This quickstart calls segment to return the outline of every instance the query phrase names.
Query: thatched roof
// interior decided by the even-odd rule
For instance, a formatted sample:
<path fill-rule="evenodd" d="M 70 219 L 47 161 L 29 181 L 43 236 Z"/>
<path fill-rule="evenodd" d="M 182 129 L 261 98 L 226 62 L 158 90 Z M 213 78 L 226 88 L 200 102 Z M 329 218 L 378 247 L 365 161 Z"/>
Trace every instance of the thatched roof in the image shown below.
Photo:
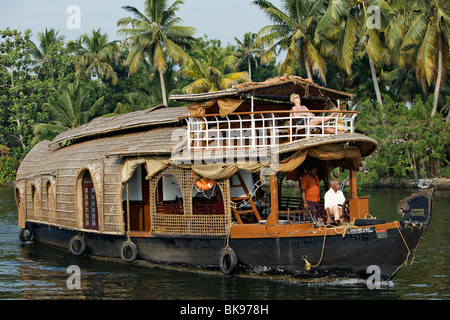
<path fill-rule="evenodd" d="M 51 143 L 52 146 L 70 140 L 85 138 L 90 137 L 94 137 L 113 132 L 118 132 L 127 130 L 166 124 L 176 123 L 180 122 L 179 116 L 185 116 L 189 114 L 186 107 L 176 108 L 169 108 L 165 106 L 159 106 L 153 108 L 112 117 L 107 117 L 97 118 L 86 124 L 76 128 L 68 130 L 58 135 Z"/>
<path fill-rule="evenodd" d="M 63 148 L 58 148 L 53 142 L 43 141 L 34 146 L 32 150 L 26 155 L 19 168 L 17 174 L 17 179 L 24 178 L 29 178 L 35 175 L 52 174 L 55 170 L 73 168 L 75 171 L 80 169 L 84 163 L 98 159 L 103 159 L 112 156 L 170 155 L 173 148 L 179 141 L 171 138 L 175 131 L 181 129 L 176 127 L 164 127 L 151 130 L 112 136 L 99 139 L 93 139 L 74 144 Z"/>
<path fill-rule="evenodd" d="M 299 150 L 318 146 L 327 144 L 342 143 L 340 144 L 348 143 L 352 145 L 356 145 L 359 149 L 361 153 L 361 156 L 366 157 L 373 153 L 377 149 L 378 143 L 373 139 L 364 135 L 355 133 L 345 133 L 343 134 L 332 134 L 320 136 L 313 137 L 306 139 L 302 139 L 291 142 L 281 144 L 277 147 L 279 148 L 278 153 L 286 153 Z"/>
<path fill-rule="evenodd" d="M 261 82 L 249 82 L 236 85 L 231 89 L 206 93 L 179 95 L 173 95 L 169 98 L 174 101 L 182 101 L 195 102 L 221 98 L 241 98 L 242 96 L 251 95 L 256 98 L 274 100 L 288 102 L 292 93 L 297 93 L 306 98 L 317 98 L 327 100 L 333 100 L 337 99 L 350 100 L 354 95 L 320 86 L 307 79 L 295 76 L 290 76 L 286 75 Z"/>

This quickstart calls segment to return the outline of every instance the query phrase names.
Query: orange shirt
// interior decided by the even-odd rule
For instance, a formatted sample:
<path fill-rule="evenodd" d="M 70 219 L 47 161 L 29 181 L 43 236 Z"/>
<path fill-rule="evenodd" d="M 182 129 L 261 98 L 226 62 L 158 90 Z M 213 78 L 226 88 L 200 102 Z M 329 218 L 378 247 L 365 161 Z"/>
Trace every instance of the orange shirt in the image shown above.
<path fill-rule="evenodd" d="M 305 192 L 306 200 L 315 202 L 319 202 L 320 200 L 320 182 L 317 176 L 313 177 L 308 174 L 304 174 L 301 181 L 301 189 L 306 191 Z"/>

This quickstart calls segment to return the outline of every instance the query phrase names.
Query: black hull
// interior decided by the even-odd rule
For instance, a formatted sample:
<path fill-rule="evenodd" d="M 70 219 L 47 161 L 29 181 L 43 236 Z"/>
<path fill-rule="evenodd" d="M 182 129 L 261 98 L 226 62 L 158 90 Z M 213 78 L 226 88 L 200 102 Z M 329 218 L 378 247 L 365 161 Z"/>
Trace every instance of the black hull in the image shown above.
<path fill-rule="evenodd" d="M 368 272 L 369 266 L 377 266 L 381 272 L 380 276 L 381 280 L 391 279 L 406 262 L 411 254 L 416 250 L 426 231 L 431 219 L 432 197 L 422 193 L 419 197 L 411 197 L 400 202 L 399 207 L 403 208 L 404 219 L 394 224 L 378 225 L 377 230 L 373 225 L 358 229 L 348 230 L 344 237 L 340 235 L 264 238 L 240 239 L 229 239 L 228 243 L 236 254 L 239 272 L 256 272 L 262 274 L 280 274 L 303 278 L 324 277 L 344 277 L 365 279 L 372 275 L 373 271 Z M 138 250 L 137 259 L 162 264 L 180 265 L 201 268 L 219 268 L 219 254 L 228 242 L 225 237 L 130 237 Z M 98 234 L 60 228 L 37 223 L 27 222 L 27 226 L 32 232 L 35 239 L 41 243 L 68 251 L 71 238 L 79 234 L 85 239 L 86 247 L 84 254 L 121 259 L 121 247 L 128 239 L 124 236 Z M 418 202 L 423 209 L 424 215 L 417 215 Z M 307 262 L 312 266 L 307 270 Z M 412 209 L 416 214 L 411 215 Z"/>

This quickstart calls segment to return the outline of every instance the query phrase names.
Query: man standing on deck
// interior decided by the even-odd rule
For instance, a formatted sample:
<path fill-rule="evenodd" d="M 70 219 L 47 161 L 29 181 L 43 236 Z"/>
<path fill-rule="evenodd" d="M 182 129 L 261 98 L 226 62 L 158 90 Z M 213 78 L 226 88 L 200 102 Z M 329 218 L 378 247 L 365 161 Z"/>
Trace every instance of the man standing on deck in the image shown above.
<path fill-rule="evenodd" d="M 301 184 L 301 188 L 303 204 L 303 208 L 307 210 L 314 209 L 316 210 L 316 214 L 319 214 L 321 209 L 320 200 L 320 182 L 318 177 L 317 168 L 313 168 L 310 170 L 306 169 L 302 177 Z"/>
<path fill-rule="evenodd" d="M 331 216 L 334 216 L 334 220 L 338 225 L 344 221 L 341 221 L 343 213 L 342 205 L 343 205 L 345 201 L 345 197 L 342 191 L 339 189 L 340 185 L 338 180 L 334 178 L 331 181 L 331 187 L 325 194 L 324 199 L 325 201 L 324 205 L 327 216 L 327 224 L 329 225 L 331 222 Z"/>

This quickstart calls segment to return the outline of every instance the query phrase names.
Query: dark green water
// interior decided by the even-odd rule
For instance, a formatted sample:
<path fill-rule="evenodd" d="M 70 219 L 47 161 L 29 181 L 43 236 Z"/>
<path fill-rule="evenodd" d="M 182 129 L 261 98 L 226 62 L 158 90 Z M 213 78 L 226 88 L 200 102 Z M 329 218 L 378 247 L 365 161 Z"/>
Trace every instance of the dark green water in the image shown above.
<path fill-rule="evenodd" d="M 17 215 L 13 190 L 8 188 L 0 188 L 0 299 L 141 299 L 179 299 L 257 300 L 285 300 L 292 299 L 303 300 L 318 299 L 322 300 L 351 299 L 369 300 L 376 299 L 402 300 L 417 299 L 450 299 L 449 240 L 449 224 L 450 192 L 436 191 L 432 223 L 411 264 L 401 269 L 393 280 L 382 284 L 381 289 L 368 289 L 365 282 L 351 279 L 337 280 L 300 281 L 291 279 L 251 277 L 227 277 L 218 272 L 194 272 L 151 265 L 127 264 L 117 260 L 107 261 L 83 256 L 79 257 L 34 243 L 22 244 L 18 238 Z M 391 221 L 400 219 L 395 211 L 398 201 L 418 190 L 382 190 L 361 191 L 359 195 L 370 195 L 371 215 Z M 66 282 L 69 276 L 66 269 L 71 265 L 78 265 L 81 271 L 81 289 L 68 289 Z"/>

